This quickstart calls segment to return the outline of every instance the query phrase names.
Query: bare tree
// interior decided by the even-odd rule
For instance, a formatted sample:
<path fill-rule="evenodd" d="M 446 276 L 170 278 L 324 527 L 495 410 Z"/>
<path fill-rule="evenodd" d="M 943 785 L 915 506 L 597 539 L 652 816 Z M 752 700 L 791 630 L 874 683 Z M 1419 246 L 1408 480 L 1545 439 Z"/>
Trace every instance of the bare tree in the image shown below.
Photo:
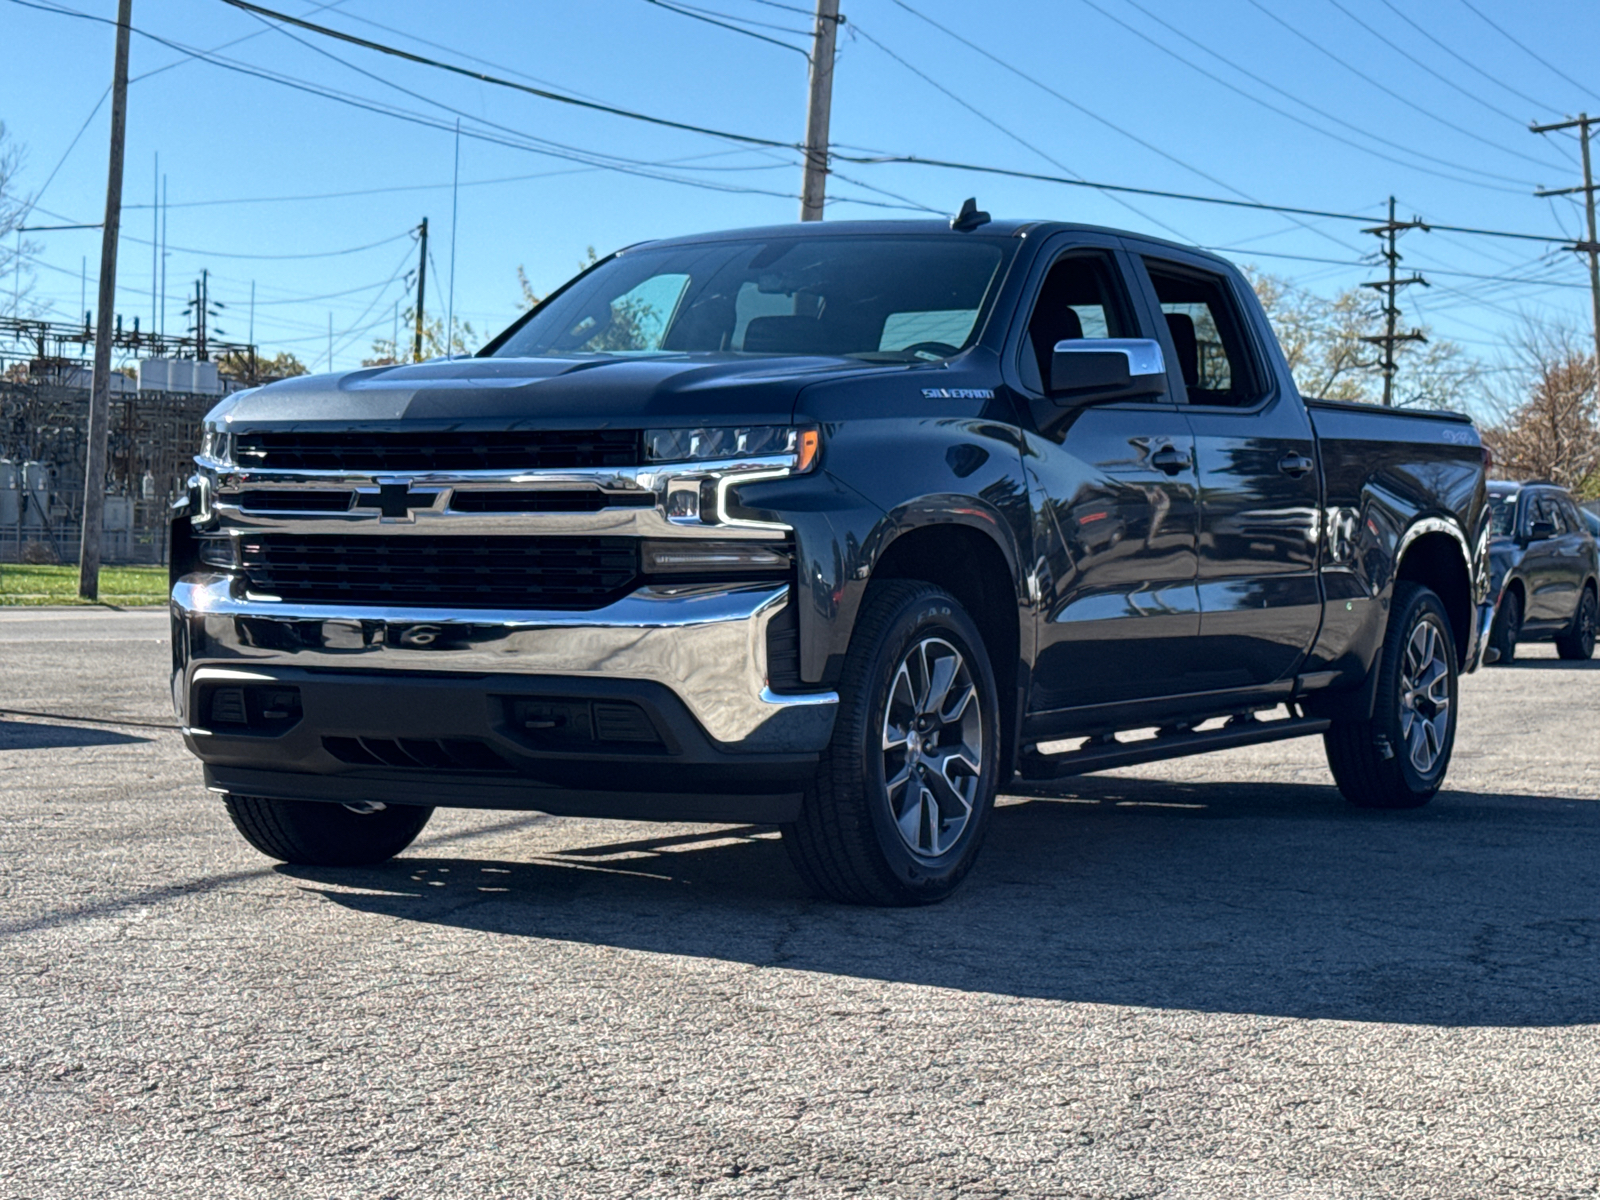
<path fill-rule="evenodd" d="M 19 231 L 32 207 L 32 198 L 20 193 L 18 181 L 25 159 L 25 152 L 9 135 L 4 122 L 0 120 L 0 315 L 20 316 L 31 287 L 31 273 L 27 265 L 38 250 L 36 243 L 20 238 Z"/>
<path fill-rule="evenodd" d="M 1494 398 L 1494 420 L 1482 433 L 1494 455 L 1496 473 L 1506 478 L 1546 478 L 1586 498 L 1600 497 L 1600 401 L 1597 397 L 1595 363 L 1576 332 L 1569 327 L 1539 323 L 1529 319 L 1512 343 L 1511 382 Z"/>
<path fill-rule="evenodd" d="M 1382 332 L 1383 317 L 1377 301 L 1359 289 L 1346 289 L 1330 300 L 1284 279 L 1248 268 L 1246 272 L 1278 336 L 1299 391 L 1310 398 L 1377 403 L 1383 394 L 1379 358 L 1365 338 Z M 1431 335 L 1427 343 L 1404 343 L 1397 351 L 1396 395 L 1399 406 L 1461 409 L 1475 402 L 1481 379 L 1481 366 L 1457 344 Z"/>

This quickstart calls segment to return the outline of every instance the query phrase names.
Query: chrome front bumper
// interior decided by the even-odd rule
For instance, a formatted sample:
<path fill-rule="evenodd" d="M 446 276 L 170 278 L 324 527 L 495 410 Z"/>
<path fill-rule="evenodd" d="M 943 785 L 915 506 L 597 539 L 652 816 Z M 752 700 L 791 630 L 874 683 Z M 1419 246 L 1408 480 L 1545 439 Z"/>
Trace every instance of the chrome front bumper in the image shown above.
<path fill-rule="evenodd" d="M 836 693 L 777 694 L 767 684 L 767 626 L 789 597 L 790 584 L 645 587 L 603 609 L 586 612 L 421 609 L 289 604 L 236 595 L 236 581 L 223 574 L 192 574 L 178 581 L 172 590 L 174 703 L 186 728 L 203 722 L 188 710 L 197 671 L 210 667 L 274 666 L 352 671 L 437 672 L 639 680 L 666 686 L 680 699 L 712 740 L 731 753 L 815 753 L 827 746 L 839 700 Z"/>

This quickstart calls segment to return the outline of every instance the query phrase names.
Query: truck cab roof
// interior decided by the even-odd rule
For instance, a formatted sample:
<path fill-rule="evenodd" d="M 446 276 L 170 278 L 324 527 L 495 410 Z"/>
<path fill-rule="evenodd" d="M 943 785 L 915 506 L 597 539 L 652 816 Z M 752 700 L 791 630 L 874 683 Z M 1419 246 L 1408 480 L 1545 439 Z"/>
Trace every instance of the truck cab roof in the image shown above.
<path fill-rule="evenodd" d="M 1201 248 L 1142 233 L 1082 223 L 1035 219 L 993 219 L 975 228 L 960 230 L 953 229 L 948 218 L 935 219 L 830 221 L 783 224 L 714 231 L 646 241 L 629 246 L 626 250 L 781 237 L 914 236 L 938 235 L 953 238 L 1041 238 L 1059 233 L 1082 233 L 1115 237 L 1135 237 L 1142 241 L 1207 257 L 1221 264 L 1232 266 L 1226 259 Z"/>

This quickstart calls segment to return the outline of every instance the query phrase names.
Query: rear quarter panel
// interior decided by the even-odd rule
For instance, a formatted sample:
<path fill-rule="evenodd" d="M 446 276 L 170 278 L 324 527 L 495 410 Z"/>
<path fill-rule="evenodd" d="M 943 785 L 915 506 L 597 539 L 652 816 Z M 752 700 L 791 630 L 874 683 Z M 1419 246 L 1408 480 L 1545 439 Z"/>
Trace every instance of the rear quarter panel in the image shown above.
<path fill-rule="evenodd" d="M 1358 681 L 1366 673 L 1383 638 L 1395 574 L 1404 549 L 1418 533 L 1443 531 L 1459 541 L 1472 580 L 1474 605 L 1485 599 L 1488 518 L 1485 469 L 1479 435 L 1467 418 L 1454 414 L 1398 411 L 1366 405 L 1309 400 L 1308 407 L 1317 436 L 1324 482 L 1323 513 L 1324 620 L 1305 672 L 1339 671 L 1342 683 Z"/>

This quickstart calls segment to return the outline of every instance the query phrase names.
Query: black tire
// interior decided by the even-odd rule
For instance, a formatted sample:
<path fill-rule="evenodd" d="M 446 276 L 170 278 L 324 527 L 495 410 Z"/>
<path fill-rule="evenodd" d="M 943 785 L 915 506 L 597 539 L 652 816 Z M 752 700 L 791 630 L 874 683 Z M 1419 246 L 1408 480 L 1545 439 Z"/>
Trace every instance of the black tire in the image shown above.
<path fill-rule="evenodd" d="M 253 847 L 270 857 L 296 865 L 332 867 L 370 865 L 385 861 L 407 848 L 426 825 L 433 811 L 431 807 L 394 805 L 369 813 L 358 812 L 337 803 L 283 800 L 226 794 L 223 800 L 234 826 Z"/>
<path fill-rule="evenodd" d="M 1357 807 L 1395 809 L 1422 807 L 1438 792 L 1449 766 L 1457 723 L 1459 674 L 1455 643 L 1448 616 L 1437 594 L 1422 585 L 1403 580 L 1394 586 L 1387 632 L 1375 668 L 1379 672 L 1374 713 L 1370 721 L 1337 721 L 1324 735 L 1328 762 L 1342 795 Z M 1427 658 L 1419 664 L 1418 640 L 1427 644 Z M 1438 699 L 1447 700 L 1440 728 Z M 1408 704 L 1408 695 L 1421 697 Z"/>
<path fill-rule="evenodd" d="M 1511 665 L 1514 661 L 1523 618 L 1521 594 L 1512 589 L 1507 594 L 1491 628 L 1490 647 L 1497 651 L 1496 665 Z"/>
<path fill-rule="evenodd" d="M 1586 586 L 1571 626 L 1554 640 L 1561 660 L 1582 661 L 1591 658 L 1595 648 L 1597 624 L 1600 624 L 1600 603 L 1592 586 Z"/>
<path fill-rule="evenodd" d="M 840 704 L 833 735 L 796 822 L 783 827 L 783 842 L 797 871 L 816 895 L 846 903 L 904 906 L 933 903 L 951 895 L 972 866 L 988 826 L 996 792 L 1000 754 L 999 711 L 993 672 L 978 628 L 954 597 L 931 583 L 892 580 L 872 590 L 858 620 L 839 684 Z M 978 750 L 975 772 L 968 751 Z"/>

